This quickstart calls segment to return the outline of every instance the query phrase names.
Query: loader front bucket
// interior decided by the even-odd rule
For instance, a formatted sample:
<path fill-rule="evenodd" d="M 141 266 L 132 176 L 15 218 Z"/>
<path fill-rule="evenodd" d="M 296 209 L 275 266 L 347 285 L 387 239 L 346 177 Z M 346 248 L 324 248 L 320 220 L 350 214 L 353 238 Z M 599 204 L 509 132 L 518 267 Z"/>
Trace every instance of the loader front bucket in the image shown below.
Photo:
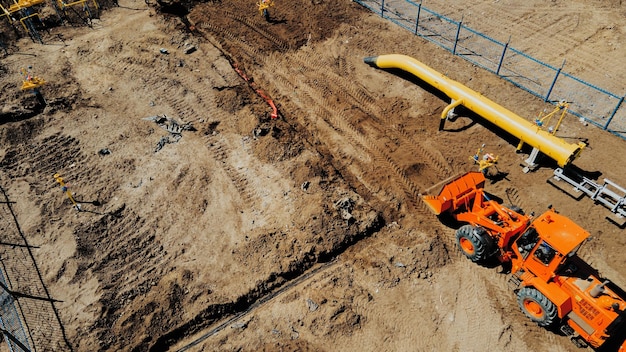
<path fill-rule="evenodd" d="M 484 188 L 485 176 L 480 172 L 469 172 L 463 175 L 453 177 L 438 184 L 428 189 L 427 193 L 436 189 L 440 188 L 439 192 L 435 195 L 423 195 L 422 198 L 428 207 L 437 215 L 449 210 L 453 211 L 457 209 L 458 205 L 467 203 L 470 199 L 474 198 L 477 190 Z"/>

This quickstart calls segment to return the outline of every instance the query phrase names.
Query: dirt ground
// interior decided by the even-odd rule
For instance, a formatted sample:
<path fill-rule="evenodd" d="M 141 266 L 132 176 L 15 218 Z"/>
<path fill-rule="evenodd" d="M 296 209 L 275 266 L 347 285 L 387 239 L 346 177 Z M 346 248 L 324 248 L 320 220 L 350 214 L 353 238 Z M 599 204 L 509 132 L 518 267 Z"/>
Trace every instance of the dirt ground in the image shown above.
<path fill-rule="evenodd" d="M 394 53 L 408 54 L 530 120 L 552 106 L 348 1 L 277 1 L 267 23 L 249 0 L 149 4 L 135 0 L 119 0 L 119 6 L 104 10 L 91 26 L 59 26 L 44 35 L 45 46 L 24 38 L 12 43 L 0 64 L 0 83 L 3 92 L 0 116 L 0 181 L 13 201 L 24 234 L 40 247 L 34 252 L 38 261 L 75 351 L 486 351 L 577 351 L 568 338 L 527 321 L 499 269 L 475 265 L 457 253 L 453 229 L 441 223 L 420 200 L 419 194 L 445 178 L 477 168 L 469 159 L 481 145 L 499 157 L 498 169 L 507 175 L 487 184 L 490 193 L 540 214 L 550 204 L 588 230 L 592 237 L 579 254 L 619 287 L 626 288 L 625 231 L 606 218 L 610 211 L 586 198 L 576 200 L 549 183 L 554 166 L 547 159 L 537 171 L 523 174 L 521 165 L 529 152 L 515 153 L 516 141 L 476 117 L 462 116 L 438 132 L 440 112 L 450 101 L 396 72 L 381 71 L 363 63 L 363 57 Z M 474 1 L 467 8 L 433 0 L 424 5 L 451 16 L 467 13 L 465 24 L 489 34 L 508 32 L 525 44 L 515 46 L 546 60 L 567 58 L 570 71 L 608 90 L 623 90 L 626 5 L 612 1 L 526 1 L 522 7 L 513 1 Z M 573 165 L 592 176 L 626 185 L 626 141 L 569 116 L 557 134 L 570 142 L 587 141 L 589 145 Z M 25 65 L 48 82 L 40 89 L 48 104 L 43 109 L 32 95 L 19 90 Z M 84 211 L 77 212 L 53 178 L 60 172 Z M 271 120 L 266 95 L 278 106 L 279 118 Z M 548 26 L 544 23 L 570 23 L 577 15 L 576 26 Z"/>

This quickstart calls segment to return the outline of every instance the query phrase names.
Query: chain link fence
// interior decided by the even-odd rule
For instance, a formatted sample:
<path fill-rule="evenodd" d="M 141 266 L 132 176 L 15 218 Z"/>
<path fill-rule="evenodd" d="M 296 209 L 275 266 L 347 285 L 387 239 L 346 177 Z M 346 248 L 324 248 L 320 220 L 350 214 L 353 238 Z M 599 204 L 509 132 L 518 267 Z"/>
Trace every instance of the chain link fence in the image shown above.
<path fill-rule="evenodd" d="M 456 21 L 439 14 L 411 0 L 354 0 L 359 4 L 419 36 L 497 75 L 547 102 L 554 104 L 564 100 L 569 103 L 568 112 L 626 140 L 626 108 L 624 102 L 624 95 L 615 94 L 584 81 L 563 71 L 564 63 L 559 67 L 555 67 L 530 56 L 504 43 L 489 37 L 466 26 L 460 21 Z"/>
<path fill-rule="evenodd" d="M 72 351 L 71 346 L 68 341 L 61 321 L 52 299 L 44 283 L 32 252 L 35 247 L 29 245 L 20 227 L 10 201 L 4 189 L 0 186 L 0 329 L 8 346 L 10 351 L 19 352 L 50 351 Z"/>

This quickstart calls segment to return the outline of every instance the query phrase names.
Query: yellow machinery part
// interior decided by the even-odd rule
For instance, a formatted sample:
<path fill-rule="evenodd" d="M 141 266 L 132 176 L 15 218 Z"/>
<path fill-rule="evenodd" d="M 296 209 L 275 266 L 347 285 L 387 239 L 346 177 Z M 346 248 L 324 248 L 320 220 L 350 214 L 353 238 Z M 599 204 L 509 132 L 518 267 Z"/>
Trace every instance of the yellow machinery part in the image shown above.
<path fill-rule="evenodd" d="M 409 56 L 397 54 L 391 54 L 365 58 L 364 61 L 372 66 L 384 69 L 392 68 L 401 69 L 414 75 L 430 85 L 444 93 L 453 100 L 452 105 L 462 105 L 509 133 L 553 159 L 562 167 L 570 163 L 578 156 L 586 144 L 582 143 L 572 144 L 541 129 L 536 125 L 490 100 L 479 93 L 449 78 Z M 452 109 L 448 107 L 441 118 L 446 118 L 446 113 Z"/>
<path fill-rule="evenodd" d="M 23 8 L 27 8 L 36 5 L 41 4 L 45 2 L 45 0 L 19 0 L 19 1 L 15 3 L 10 6 L 8 11 L 11 13 L 15 12 Z"/>
<path fill-rule="evenodd" d="M 263 13 L 263 10 L 267 9 L 272 6 L 274 6 L 274 1 L 272 0 L 260 0 L 258 4 L 259 13 Z"/>

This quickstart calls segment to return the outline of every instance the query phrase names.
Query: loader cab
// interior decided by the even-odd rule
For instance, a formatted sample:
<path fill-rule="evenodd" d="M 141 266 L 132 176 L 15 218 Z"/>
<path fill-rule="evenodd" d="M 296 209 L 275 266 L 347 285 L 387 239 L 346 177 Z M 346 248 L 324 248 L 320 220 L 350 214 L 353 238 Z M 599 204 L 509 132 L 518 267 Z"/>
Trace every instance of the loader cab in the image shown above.
<path fill-rule="evenodd" d="M 547 282 L 553 278 L 561 265 L 570 257 L 575 254 L 578 249 L 588 237 L 589 233 L 583 229 L 571 220 L 558 214 L 551 209 L 537 218 L 536 218 L 526 231 L 518 238 L 515 244 L 523 259 L 525 269 L 531 272 L 538 277 Z"/>

